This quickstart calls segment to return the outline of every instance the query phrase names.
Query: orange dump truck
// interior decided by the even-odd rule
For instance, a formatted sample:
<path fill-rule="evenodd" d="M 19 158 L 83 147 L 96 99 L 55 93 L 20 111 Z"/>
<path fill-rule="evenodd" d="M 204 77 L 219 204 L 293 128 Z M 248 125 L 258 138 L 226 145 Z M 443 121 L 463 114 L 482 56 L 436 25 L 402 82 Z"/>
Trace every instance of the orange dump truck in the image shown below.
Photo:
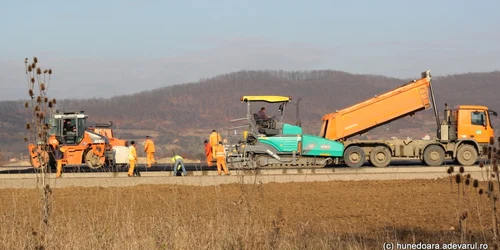
<path fill-rule="evenodd" d="M 490 122 L 490 114 L 497 115 L 497 113 L 484 106 L 470 105 L 459 105 L 452 110 L 445 106 L 444 120 L 440 121 L 436 106 L 432 87 L 430 71 L 422 72 L 421 79 L 415 80 L 383 94 L 352 106 L 323 116 L 320 137 L 343 142 L 345 147 L 343 160 L 350 167 L 361 167 L 367 159 L 375 167 L 385 167 L 390 164 L 392 157 L 419 158 L 424 163 L 430 166 L 440 166 L 448 156 L 458 163 L 465 166 L 472 165 L 476 162 L 479 156 L 483 155 L 482 146 L 489 143 L 494 137 L 494 131 Z M 370 130 L 395 120 L 415 113 L 419 111 L 428 109 L 433 107 L 437 125 L 437 138 L 426 140 L 351 140 L 355 136 L 365 133 Z"/>

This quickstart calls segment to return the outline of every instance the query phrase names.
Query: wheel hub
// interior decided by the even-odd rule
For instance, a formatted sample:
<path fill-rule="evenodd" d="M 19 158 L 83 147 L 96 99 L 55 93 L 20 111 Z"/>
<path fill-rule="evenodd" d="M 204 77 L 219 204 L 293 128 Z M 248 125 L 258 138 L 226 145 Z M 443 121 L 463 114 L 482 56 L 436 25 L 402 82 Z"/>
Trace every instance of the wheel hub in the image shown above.
<path fill-rule="evenodd" d="M 461 156 L 461 158 L 467 161 L 471 160 L 472 158 L 472 153 L 469 151 L 465 151 Z"/>
<path fill-rule="evenodd" d="M 441 155 L 437 152 L 433 151 L 429 156 L 430 156 L 429 158 L 434 161 L 435 161 L 439 160 L 440 156 Z"/>
<path fill-rule="evenodd" d="M 386 160 L 386 155 L 384 153 L 380 152 L 376 154 L 376 160 L 382 162 Z"/>
<path fill-rule="evenodd" d="M 349 159 L 353 162 L 358 162 L 360 159 L 360 155 L 356 153 L 351 153 Z"/>

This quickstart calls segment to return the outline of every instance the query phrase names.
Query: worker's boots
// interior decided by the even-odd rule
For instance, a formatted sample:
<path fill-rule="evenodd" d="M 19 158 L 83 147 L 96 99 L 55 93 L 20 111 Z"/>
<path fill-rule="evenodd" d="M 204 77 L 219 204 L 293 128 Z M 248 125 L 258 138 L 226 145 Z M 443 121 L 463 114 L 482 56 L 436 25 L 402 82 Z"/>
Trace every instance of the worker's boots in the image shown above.
<path fill-rule="evenodd" d="M 136 169 L 135 168 L 133 176 L 141 177 L 139 176 L 141 176 L 140 172 Z"/>

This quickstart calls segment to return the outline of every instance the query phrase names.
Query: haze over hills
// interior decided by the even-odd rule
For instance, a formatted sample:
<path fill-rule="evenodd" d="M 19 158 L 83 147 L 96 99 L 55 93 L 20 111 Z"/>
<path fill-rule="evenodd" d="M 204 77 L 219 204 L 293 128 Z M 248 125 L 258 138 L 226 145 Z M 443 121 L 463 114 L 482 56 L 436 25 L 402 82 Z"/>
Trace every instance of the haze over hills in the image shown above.
<path fill-rule="evenodd" d="M 171 148 L 191 157 L 202 157 L 203 141 L 209 134 L 211 130 L 232 127 L 228 120 L 245 116 L 246 106 L 239 101 L 242 95 L 281 95 L 292 96 L 294 102 L 300 97 L 300 114 L 305 132 L 318 134 L 321 123 L 321 117 L 325 114 L 347 107 L 407 83 L 411 79 L 399 79 L 382 76 L 351 74 L 339 71 L 321 70 L 288 72 L 284 71 L 242 71 L 222 75 L 192 83 L 175 85 L 129 95 L 107 98 L 79 100 L 58 100 L 58 110 L 83 110 L 90 116 L 90 123 L 113 121 L 119 138 L 141 140 L 148 134 L 156 139 L 158 155 L 171 154 Z M 488 105 L 493 110 L 500 111 L 500 71 L 485 73 L 469 73 L 433 78 L 433 85 L 441 118 L 445 102 L 452 106 L 460 104 Z M 22 101 L 2 101 L 0 105 L 0 114 L 2 118 L 0 122 L 0 151 L 18 153 L 26 151 L 23 140 L 24 126 L 27 117 Z M 435 123 L 432 110 L 426 110 L 413 117 L 408 117 L 376 129 L 366 134 L 375 138 L 397 136 L 419 138 L 426 134 L 433 136 L 435 132 Z M 289 105 L 286 111 L 286 122 L 295 123 L 295 106 Z M 254 113 L 262 106 L 267 106 L 268 115 L 277 115 L 277 106 L 257 104 L 253 108 Z M 415 72 L 415 79 L 420 78 L 420 72 Z M 495 118 L 494 125 L 500 124 L 499 119 Z M 50 88 L 48 94 L 50 98 Z"/>

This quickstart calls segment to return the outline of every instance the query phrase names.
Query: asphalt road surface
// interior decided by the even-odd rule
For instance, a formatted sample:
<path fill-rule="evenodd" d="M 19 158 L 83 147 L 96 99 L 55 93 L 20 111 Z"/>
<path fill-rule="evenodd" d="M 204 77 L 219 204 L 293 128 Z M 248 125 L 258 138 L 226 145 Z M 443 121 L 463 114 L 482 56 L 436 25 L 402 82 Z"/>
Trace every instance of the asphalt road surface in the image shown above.
<path fill-rule="evenodd" d="M 83 164 L 79 166 L 65 166 L 63 173 L 85 173 L 108 172 L 128 172 L 128 166 L 117 168 L 108 168 L 92 169 Z M 410 159 L 394 159 L 387 168 L 418 167 L 429 167 L 427 166 L 423 166 L 420 160 Z M 0 167 L 0 174 L 12 174 L 35 173 L 38 171 L 32 167 L 22 166 L 6 166 L 4 167 Z M 158 164 L 147 169 L 145 164 L 140 164 L 136 166 L 139 172 L 160 172 L 173 171 L 173 164 Z M 211 167 L 206 166 L 206 164 L 192 163 L 185 163 L 186 170 L 189 172 L 196 171 L 215 171 L 216 169 L 215 164 Z M 327 166 L 326 169 L 333 168 L 350 168 L 345 165 L 337 165 L 335 166 Z M 440 167 L 454 166 L 453 161 L 447 161 Z M 365 165 L 360 168 L 375 168 L 367 162 Z M 55 173 L 57 169 L 53 168 L 48 172 Z"/>

